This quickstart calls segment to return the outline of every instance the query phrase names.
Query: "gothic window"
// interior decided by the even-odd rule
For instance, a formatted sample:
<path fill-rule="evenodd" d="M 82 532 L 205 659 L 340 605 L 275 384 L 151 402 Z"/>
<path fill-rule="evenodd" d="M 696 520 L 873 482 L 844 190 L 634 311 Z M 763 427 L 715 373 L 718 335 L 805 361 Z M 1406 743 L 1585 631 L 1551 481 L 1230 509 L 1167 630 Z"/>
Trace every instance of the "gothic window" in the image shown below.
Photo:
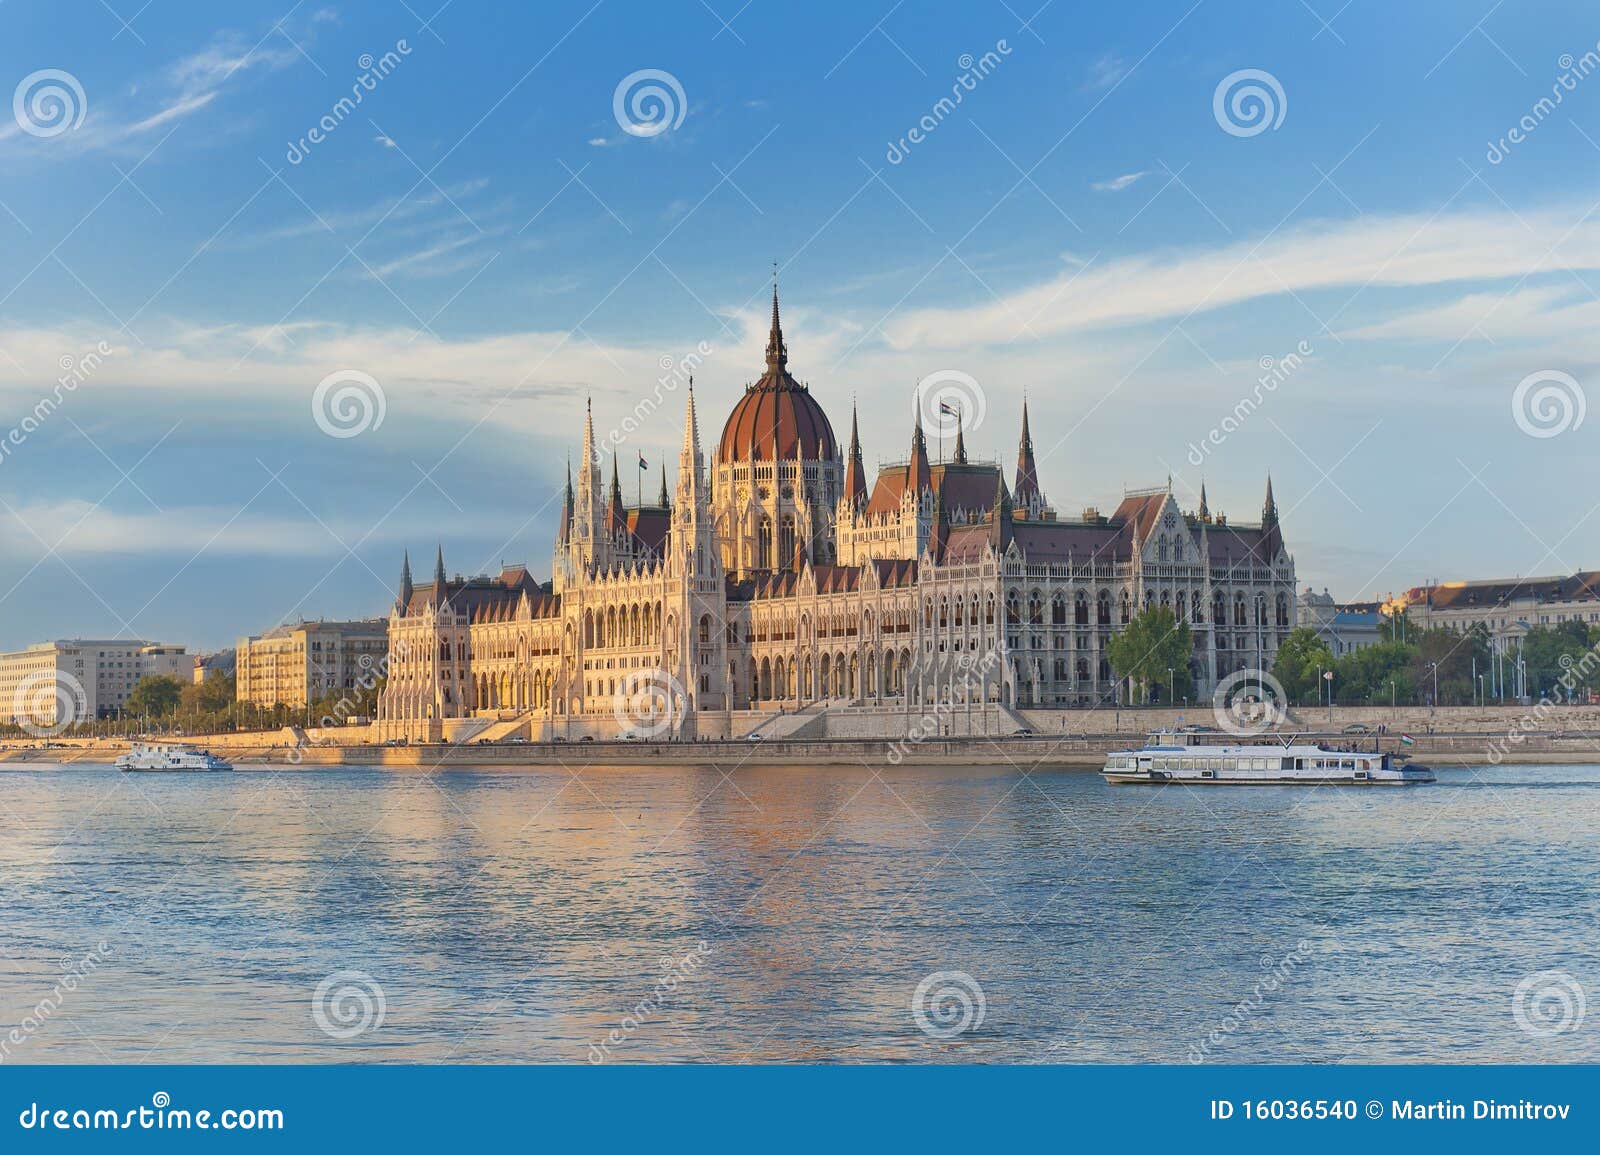
<path fill-rule="evenodd" d="M 1014 590 L 1008 592 L 1006 596 L 1006 620 L 1008 624 L 1017 624 L 1020 620 L 1020 612 L 1018 594 Z"/>
<path fill-rule="evenodd" d="M 1097 601 L 1097 622 L 1101 625 L 1111 625 L 1111 604 L 1109 590 L 1100 590 Z"/>
<path fill-rule="evenodd" d="M 703 615 L 699 622 L 699 641 L 701 645 L 710 645 L 710 619 L 709 615 Z"/>
<path fill-rule="evenodd" d="M 1029 600 L 1029 622 L 1035 624 L 1043 624 L 1043 606 L 1041 594 L 1037 589 L 1030 593 Z"/>
<path fill-rule="evenodd" d="M 1131 601 L 1128 593 L 1124 591 L 1121 596 L 1121 624 L 1128 624 L 1131 619 Z"/>

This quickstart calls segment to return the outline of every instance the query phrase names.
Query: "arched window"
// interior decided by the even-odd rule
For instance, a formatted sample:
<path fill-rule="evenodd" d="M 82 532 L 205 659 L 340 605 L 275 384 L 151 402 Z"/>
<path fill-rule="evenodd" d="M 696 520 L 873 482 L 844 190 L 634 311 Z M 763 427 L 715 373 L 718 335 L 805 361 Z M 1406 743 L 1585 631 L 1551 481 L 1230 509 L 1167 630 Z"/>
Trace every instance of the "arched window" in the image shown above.
<path fill-rule="evenodd" d="M 702 645 L 710 645 L 710 628 L 711 624 L 709 615 L 703 615 L 699 622 L 699 643 Z"/>
<path fill-rule="evenodd" d="M 1111 625 L 1111 601 L 1109 591 L 1104 589 L 1099 592 L 1097 603 L 1097 622 L 1101 625 Z"/>

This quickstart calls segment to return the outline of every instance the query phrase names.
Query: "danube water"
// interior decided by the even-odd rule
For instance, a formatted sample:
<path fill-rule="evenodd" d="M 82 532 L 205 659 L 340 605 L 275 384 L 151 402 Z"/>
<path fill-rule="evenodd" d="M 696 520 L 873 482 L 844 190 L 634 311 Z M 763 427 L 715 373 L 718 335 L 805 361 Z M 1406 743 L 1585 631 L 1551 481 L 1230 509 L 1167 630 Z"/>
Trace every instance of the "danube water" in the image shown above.
<path fill-rule="evenodd" d="M 209 775 L 123 775 L 103 767 L 0 766 L 0 1062 L 1344 1062 L 1600 1061 L 1600 897 L 1600 766 L 1526 766 L 1440 771 L 1437 785 L 1402 789 L 1109 787 L 1093 772 L 1065 767 L 632 769 L 578 766 L 505 770 L 249 769 Z"/>

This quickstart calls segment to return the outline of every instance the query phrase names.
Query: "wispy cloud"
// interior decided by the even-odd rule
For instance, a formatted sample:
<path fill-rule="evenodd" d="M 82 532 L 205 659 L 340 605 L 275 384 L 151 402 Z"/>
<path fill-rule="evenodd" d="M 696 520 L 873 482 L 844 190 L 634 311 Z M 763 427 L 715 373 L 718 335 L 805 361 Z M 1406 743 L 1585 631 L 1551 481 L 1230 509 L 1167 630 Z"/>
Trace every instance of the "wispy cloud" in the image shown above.
<path fill-rule="evenodd" d="M 1131 186 L 1143 177 L 1149 173 L 1146 169 L 1135 172 L 1121 175 L 1106 181 L 1096 182 L 1091 185 L 1092 189 L 1099 191 L 1119 192 Z"/>
<path fill-rule="evenodd" d="M 1224 246 L 1110 260 L 968 307 L 919 308 L 898 315 L 883 327 L 886 340 L 896 349 L 981 346 L 1210 311 L 1254 299 L 1342 286 L 1424 286 L 1476 280 L 1508 280 L 1535 273 L 1600 268 L 1600 221 L 1580 220 L 1581 211 L 1548 210 L 1534 213 L 1487 211 L 1435 216 L 1370 214 L 1351 222 L 1322 222 Z"/>
<path fill-rule="evenodd" d="M 78 128 L 48 141 L 49 148 L 28 148 L 28 154 L 37 158 L 57 159 L 98 151 L 132 151 L 145 149 L 157 139 L 156 130 L 182 121 L 211 106 L 229 86 L 251 72 L 274 72 L 302 59 L 299 49 L 269 32 L 257 41 L 238 32 L 223 32 L 203 49 L 179 58 L 146 82 L 134 86 L 124 97 L 88 92 L 83 122 Z M 34 145 L 14 121 L 0 123 L 0 144 Z M 294 32 L 303 46 L 311 34 L 307 28 Z M 324 21 L 320 13 L 310 19 L 311 26 Z"/>
<path fill-rule="evenodd" d="M 1092 90 L 1107 89 L 1119 82 L 1127 72 L 1127 63 L 1121 58 L 1110 52 L 1102 54 L 1094 60 L 1090 67 L 1084 87 Z"/>

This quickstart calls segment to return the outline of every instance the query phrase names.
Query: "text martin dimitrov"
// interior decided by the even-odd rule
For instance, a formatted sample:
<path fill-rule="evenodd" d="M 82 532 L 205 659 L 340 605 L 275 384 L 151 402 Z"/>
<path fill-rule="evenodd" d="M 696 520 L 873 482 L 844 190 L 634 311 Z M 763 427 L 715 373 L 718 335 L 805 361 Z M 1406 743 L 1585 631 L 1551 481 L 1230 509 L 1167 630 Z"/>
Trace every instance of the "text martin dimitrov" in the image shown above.
<path fill-rule="evenodd" d="M 1493 1100 L 1475 1099 L 1470 1105 L 1447 1100 L 1430 1103 L 1417 1103 L 1410 1101 L 1391 1101 L 1390 1118 L 1400 1120 L 1456 1120 L 1465 1119 L 1526 1120 L 1567 1119 L 1570 1105 L 1539 1103 L 1526 1100 L 1504 1103 Z"/>

